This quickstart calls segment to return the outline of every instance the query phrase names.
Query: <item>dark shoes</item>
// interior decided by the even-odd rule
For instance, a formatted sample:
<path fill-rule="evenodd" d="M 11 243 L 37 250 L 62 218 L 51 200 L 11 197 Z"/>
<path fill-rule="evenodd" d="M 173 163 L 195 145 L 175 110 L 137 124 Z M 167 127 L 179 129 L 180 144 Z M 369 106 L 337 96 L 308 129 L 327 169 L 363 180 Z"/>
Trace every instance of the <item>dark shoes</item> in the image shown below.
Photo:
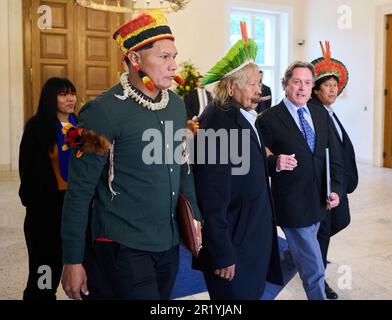
<path fill-rule="evenodd" d="M 336 292 L 330 287 L 329 286 L 326 281 L 325 283 L 325 290 L 326 298 L 330 300 L 334 300 L 338 298 L 338 296 Z"/>

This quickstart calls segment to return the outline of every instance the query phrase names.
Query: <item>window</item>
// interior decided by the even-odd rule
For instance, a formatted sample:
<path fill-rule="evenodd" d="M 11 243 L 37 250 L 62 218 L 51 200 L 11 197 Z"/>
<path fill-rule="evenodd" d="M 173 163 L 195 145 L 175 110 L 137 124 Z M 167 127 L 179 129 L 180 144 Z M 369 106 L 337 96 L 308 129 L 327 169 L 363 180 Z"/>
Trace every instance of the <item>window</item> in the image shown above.
<path fill-rule="evenodd" d="M 263 72 L 263 83 L 267 85 L 271 88 L 273 100 L 272 105 L 277 104 L 283 96 L 280 83 L 282 68 L 287 66 L 287 55 L 282 55 L 279 48 L 282 48 L 281 41 L 287 41 L 288 31 L 284 34 L 280 31 L 284 18 L 281 13 L 275 12 L 250 9 L 243 9 L 231 8 L 230 13 L 230 37 L 229 42 L 230 46 L 234 45 L 241 38 L 240 21 L 246 21 L 249 37 L 255 40 L 258 46 L 258 54 L 256 58 L 256 63 Z"/>

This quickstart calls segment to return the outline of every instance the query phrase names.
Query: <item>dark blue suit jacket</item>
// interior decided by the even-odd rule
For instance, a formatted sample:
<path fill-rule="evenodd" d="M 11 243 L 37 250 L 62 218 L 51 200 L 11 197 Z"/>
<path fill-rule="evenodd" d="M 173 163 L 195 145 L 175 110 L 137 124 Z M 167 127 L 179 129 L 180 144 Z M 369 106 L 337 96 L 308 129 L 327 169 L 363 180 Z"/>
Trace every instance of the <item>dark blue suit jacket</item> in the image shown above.
<path fill-rule="evenodd" d="M 358 184 L 358 173 L 355 158 L 354 148 L 348 135 L 343 126 L 335 114 L 333 114 L 342 132 L 343 138 L 343 142 L 341 139 L 333 121 L 330 121 L 331 126 L 336 138 L 339 152 L 343 160 L 344 168 L 342 179 L 343 181 L 342 192 L 339 206 L 333 209 L 332 210 L 330 219 L 331 221 L 329 235 L 332 236 L 347 227 L 351 221 L 349 205 L 347 194 L 352 193 L 356 188 Z M 328 114 L 325 108 L 319 100 L 316 98 L 310 100 L 308 104 L 310 109 L 318 109 Z"/>
<path fill-rule="evenodd" d="M 239 136 L 238 142 L 234 141 L 232 135 L 228 140 L 229 150 L 222 153 L 243 154 L 243 161 L 249 163 L 249 171 L 244 175 L 232 175 L 232 169 L 242 166 L 234 163 L 230 157 L 225 165 L 218 150 L 216 164 L 195 164 L 194 169 L 195 183 L 198 203 L 204 219 L 203 234 L 203 248 L 198 259 L 194 260 L 194 267 L 211 274 L 216 269 L 236 264 L 236 276 L 232 282 L 217 277 L 210 279 L 206 278 L 207 285 L 215 294 L 215 298 L 226 299 L 259 299 L 264 289 L 266 278 L 272 282 L 281 284 L 281 276 L 277 234 L 268 177 L 268 171 L 264 146 L 260 133 L 261 145 L 252 127 L 240 111 L 239 106 L 232 102 L 226 110 L 211 104 L 207 107 L 200 118 L 200 129 L 227 130 L 236 129 Z M 218 139 L 217 148 L 211 148 L 211 140 L 206 141 L 205 154 L 208 160 L 209 151 L 217 151 L 222 144 L 222 140 Z M 242 141 L 243 136 L 250 132 L 250 139 Z M 200 133 L 196 137 L 197 143 L 201 138 Z M 243 152 L 249 147 L 248 156 Z"/>
<path fill-rule="evenodd" d="M 342 198 L 343 176 L 343 163 L 336 137 L 332 130 L 329 115 L 324 111 L 317 108 L 309 108 L 314 126 L 316 138 L 316 152 L 312 153 L 303 135 L 285 105 L 283 101 L 278 105 L 265 111 L 258 119 L 265 143 L 274 155 L 268 159 L 272 181 L 272 190 L 276 210 L 278 225 L 282 227 L 295 228 L 307 227 L 323 220 L 326 216 L 326 200 L 327 196 L 326 179 L 326 148 L 329 148 L 331 175 L 331 189 Z M 276 162 L 279 154 L 295 155 L 299 165 L 292 171 L 276 172 Z"/>

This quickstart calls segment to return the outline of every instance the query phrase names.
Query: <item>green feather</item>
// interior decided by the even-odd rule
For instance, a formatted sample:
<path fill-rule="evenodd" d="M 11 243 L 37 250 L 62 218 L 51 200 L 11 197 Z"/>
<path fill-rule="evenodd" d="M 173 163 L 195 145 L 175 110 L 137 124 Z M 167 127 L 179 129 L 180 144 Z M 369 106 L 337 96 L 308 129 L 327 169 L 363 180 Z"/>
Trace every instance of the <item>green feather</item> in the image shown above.
<path fill-rule="evenodd" d="M 206 73 L 201 83 L 204 86 L 208 84 L 213 83 L 222 79 L 228 73 L 242 65 L 245 61 L 250 60 L 255 60 L 257 55 L 258 48 L 256 42 L 252 39 L 247 39 L 247 47 L 244 41 L 245 40 L 241 39 L 232 47 L 223 59 L 222 59 L 213 67 Z"/>

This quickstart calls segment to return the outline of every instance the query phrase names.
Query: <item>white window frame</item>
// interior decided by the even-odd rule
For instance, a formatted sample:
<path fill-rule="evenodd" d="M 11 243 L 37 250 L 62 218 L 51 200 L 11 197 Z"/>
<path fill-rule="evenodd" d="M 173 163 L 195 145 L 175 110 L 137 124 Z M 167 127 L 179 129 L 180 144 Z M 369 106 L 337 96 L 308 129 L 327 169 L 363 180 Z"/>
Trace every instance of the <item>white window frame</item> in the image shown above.
<path fill-rule="evenodd" d="M 293 8 L 240 0 L 226 0 L 225 30 L 226 38 L 225 45 L 227 51 L 230 47 L 230 26 L 231 14 L 236 12 L 253 16 L 260 16 L 265 15 L 269 17 L 274 15 L 275 19 L 275 38 L 270 45 L 274 46 L 273 50 L 274 54 L 274 61 L 273 65 L 260 65 L 259 67 L 264 71 L 272 71 L 273 75 L 273 83 L 267 84 L 271 86 L 273 98 L 272 105 L 276 104 L 285 96 L 281 84 L 281 80 L 285 70 L 292 59 L 293 53 Z M 254 29 L 252 24 L 251 29 L 252 31 Z"/>

